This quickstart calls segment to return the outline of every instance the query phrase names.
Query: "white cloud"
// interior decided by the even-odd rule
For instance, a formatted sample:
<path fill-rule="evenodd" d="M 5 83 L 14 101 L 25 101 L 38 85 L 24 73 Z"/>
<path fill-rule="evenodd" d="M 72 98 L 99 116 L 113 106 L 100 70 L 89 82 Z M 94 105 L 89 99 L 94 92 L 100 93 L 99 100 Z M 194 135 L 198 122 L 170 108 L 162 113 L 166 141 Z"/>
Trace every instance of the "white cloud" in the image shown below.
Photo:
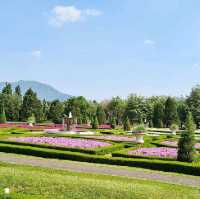
<path fill-rule="evenodd" d="M 38 58 L 38 60 L 41 56 L 41 51 L 39 50 L 33 50 L 31 54 L 34 58 Z"/>
<path fill-rule="evenodd" d="M 148 46 L 155 47 L 156 43 L 155 41 L 151 40 L 145 40 L 144 43 L 147 47 Z"/>
<path fill-rule="evenodd" d="M 49 23 L 54 26 L 61 27 L 66 23 L 73 23 L 78 22 L 85 17 L 90 16 L 99 16 L 103 13 L 102 12 L 94 9 L 79 9 L 74 6 L 69 6 L 57 5 L 59 6 L 55 6 L 52 10 L 52 15 L 49 19 Z"/>
<path fill-rule="evenodd" d="M 194 66 L 192 67 L 196 67 L 194 68 L 199 67 L 200 67 L 200 63 L 196 63 L 192 65 Z"/>
<path fill-rule="evenodd" d="M 87 9 L 83 12 L 85 12 L 85 15 L 90 16 L 98 16 L 102 15 L 102 12 L 98 10 L 94 9 Z"/>

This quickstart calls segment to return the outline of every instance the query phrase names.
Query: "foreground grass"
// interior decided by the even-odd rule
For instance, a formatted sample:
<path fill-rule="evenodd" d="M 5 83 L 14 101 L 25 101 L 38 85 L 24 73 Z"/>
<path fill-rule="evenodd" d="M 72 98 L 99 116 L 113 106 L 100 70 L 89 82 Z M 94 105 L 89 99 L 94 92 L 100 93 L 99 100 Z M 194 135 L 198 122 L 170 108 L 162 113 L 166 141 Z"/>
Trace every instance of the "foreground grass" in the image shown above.
<path fill-rule="evenodd" d="M 0 192 L 2 192 L 5 187 L 9 187 L 11 190 L 11 198 L 43 199 L 63 199 L 67 198 L 74 199 L 119 199 L 123 198 L 130 199 L 162 199 L 166 198 L 181 199 L 188 199 L 186 198 L 195 199 L 200 198 L 200 189 L 183 186 L 162 183 L 150 181 L 139 180 L 101 175 L 90 174 L 86 174 L 49 169 L 45 169 L 37 167 L 13 165 L 11 164 L 0 163 Z"/>

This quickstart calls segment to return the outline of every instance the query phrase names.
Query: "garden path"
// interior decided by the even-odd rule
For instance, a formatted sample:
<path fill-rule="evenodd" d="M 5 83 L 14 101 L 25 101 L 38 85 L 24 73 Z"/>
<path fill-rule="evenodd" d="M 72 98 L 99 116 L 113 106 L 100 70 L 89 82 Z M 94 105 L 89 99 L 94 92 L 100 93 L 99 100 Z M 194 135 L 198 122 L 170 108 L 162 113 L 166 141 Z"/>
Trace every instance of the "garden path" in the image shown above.
<path fill-rule="evenodd" d="M 30 156 L 19 155 L 7 153 L 1 153 L 0 151 L 0 160 L 1 162 L 12 163 L 20 165 L 24 165 L 37 166 L 48 168 L 66 170 L 74 171 L 76 172 L 91 173 L 109 175 L 126 177 L 147 180 L 151 180 L 169 183 L 190 186 L 196 186 L 200 187 L 200 177 L 191 176 L 187 175 L 178 175 L 170 173 L 141 169 L 133 168 L 129 168 L 121 166 L 113 166 L 97 164 L 89 163 L 77 162 L 61 160 L 53 159 L 49 159 L 41 158 Z"/>

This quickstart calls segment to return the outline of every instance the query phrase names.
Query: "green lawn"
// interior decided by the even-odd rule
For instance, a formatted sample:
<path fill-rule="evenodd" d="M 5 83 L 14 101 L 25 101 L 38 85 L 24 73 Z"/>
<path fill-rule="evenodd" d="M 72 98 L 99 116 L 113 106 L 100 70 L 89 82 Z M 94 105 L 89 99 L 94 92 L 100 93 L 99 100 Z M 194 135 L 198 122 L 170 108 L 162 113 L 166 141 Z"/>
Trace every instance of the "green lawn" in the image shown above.
<path fill-rule="evenodd" d="M 6 187 L 10 187 L 12 193 L 10 198 L 16 198 L 21 199 L 25 198 L 30 199 L 69 199 L 123 199 L 160 199 L 164 198 L 183 199 L 200 199 L 200 189 L 188 187 L 155 182 L 151 181 L 137 180 L 119 177 L 114 177 L 102 175 L 86 174 L 63 171 L 26 166 L 20 166 L 2 163 L 0 163 L 0 192 Z"/>

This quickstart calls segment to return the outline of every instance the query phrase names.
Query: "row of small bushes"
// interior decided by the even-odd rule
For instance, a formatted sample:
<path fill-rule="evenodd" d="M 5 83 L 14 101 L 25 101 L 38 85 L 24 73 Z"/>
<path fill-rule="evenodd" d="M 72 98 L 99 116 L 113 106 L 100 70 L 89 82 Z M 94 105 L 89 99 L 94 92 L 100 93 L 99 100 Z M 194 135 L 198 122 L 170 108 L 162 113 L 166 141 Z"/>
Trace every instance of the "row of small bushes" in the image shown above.
<path fill-rule="evenodd" d="M 13 134 L 16 133 L 16 134 L 19 133 L 25 133 L 30 132 L 30 130 L 23 128 L 12 127 L 10 128 L 0 128 L 0 134 L 9 133 Z"/>
<path fill-rule="evenodd" d="M 56 146 L 45 144 L 27 143 L 14 141 L 4 140 L 0 140 L 0 143 L 16 145 L 25 146 L 29 146 L 43 148 L 52 149 L 68 151 L 75 152 L 86 153 L 90 154 L 103 155 L 111 153 L 114 151 L 123 149 L 124 148 L 124 144 L 113 144 L 110 146 L 102 147 L 91 149 L 76 148 L 68 147 L 64 147 Z"/>
<path fill-rule="evenodd" d="M 7 144 L 0 144 L 0 151 L 4 152 L 20 154 L 36 156 L 38 157 L 51 158 L 65 159 L 69 160 L 85 162 L 97 163 L 115 165 L 138 167 L 156 170 L 171 172 L 175 172 L 193 175 L 200 176 L 200 162 L 187 163 L 175 161 L 152 160 L 135 158 L 131 159 L 120 157 L 109 157 L 93 155 L 80 153 L 79 152 L 63 151 L 53 149 L 41 148 L 34 147 L 28 146 L 23 146 Z"/>

